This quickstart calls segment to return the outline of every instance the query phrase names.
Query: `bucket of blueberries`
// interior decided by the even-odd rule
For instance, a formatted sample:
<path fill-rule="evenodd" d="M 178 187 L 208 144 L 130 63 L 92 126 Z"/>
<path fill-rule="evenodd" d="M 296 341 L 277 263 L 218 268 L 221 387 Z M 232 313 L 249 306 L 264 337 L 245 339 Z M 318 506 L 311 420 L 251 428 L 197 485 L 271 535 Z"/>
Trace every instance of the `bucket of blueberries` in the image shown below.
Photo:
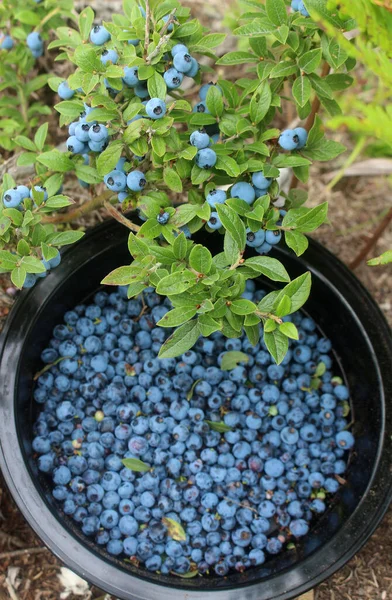
<path fill-rule="evenodd" d="M 99 587 L 121 599 L 230 597 L 265 600 L 294 598 L 324 580 L 354 555 L 378 525 L 391 499 L 392 439 L 392 350 L 389 330 L 380 310 L 352 273 L 325 249 L 312 240 L 305 258 L 292 256 L 283 247 L 274 250 L 293 276 L 311 270 L 314 288 L 305 309 L 292 317 L 300 332 L 281 365 L 275 365 L 262 342 L 253 347 L 246 338 L 226 339 L 219 332 L 198 340 L 192 350 L 175 359 L 157 359 L 157 353 L 171 330 L 155 326 L 170 308 L 165 298 L 149 291 L 128 301 L 126 288 L 102 288 L 100 282 L 109 271 L 127 261 L 127 231 L 114 221 L 100 226 L 63 254 L 62 264 L 37 286 L 22 293 L 6 324 L 1 340 L 0 395 L 2 418 L 0 422 L 1 465 L 6 481 L 22 513 L 46 545 L 70 568 Z M 245 296 L 258 302 L 272 288 L 262 278 L 249 281 Z"/>

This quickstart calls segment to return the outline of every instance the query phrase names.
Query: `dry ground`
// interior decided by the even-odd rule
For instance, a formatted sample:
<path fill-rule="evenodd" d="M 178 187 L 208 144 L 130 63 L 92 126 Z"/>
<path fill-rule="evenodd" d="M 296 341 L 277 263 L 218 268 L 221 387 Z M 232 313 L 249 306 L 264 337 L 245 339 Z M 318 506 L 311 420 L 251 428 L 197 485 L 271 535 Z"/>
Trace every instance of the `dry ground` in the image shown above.
<path fill-rule="evenodd" d="M 316 237 L 344 261 L 348 263 L 354 258 L 366 238 L 382 217 L 391 202 L 391 190 L 386 179 L 368 177 L 343 179 L 333 192 L 326 194 L 324 172 L 315 165 L 309 187 L 311 202 L 317 204 L 324 195 L 330 202 L 330 216 L 331 226 L 324 226 Z M 46 550 L 21 554 L 22 549 L 43 548 L 41 544 L 16 508 L 0 478 L 0 600 L 59 600 L 61 591 L 57 577 L 61 564 Z M 392 510 L 390 510 L 380 527 L 362 551 L 340 571 L 315 590 L 315 600 L 392 600 Z M 373 295 L 392 325 L 392 286 L 391 267 L 371 268 L 363 264 L 357 270 L 357 274 Z M 215 30 L 223 6 L 227 8 L 227 2 L 195 0 L 189 3 Z M 7 314 L 13 301 L 14 290 L 8 288 L 8 282 L 3 278 L 0 282 L 0 322 Z M 392 228 L 388 229 L 380 239 L 372 255 L 377 255 L 392 247 Z M 19 581 L 16 593 L 6 580 L 9 567 L 21 567 L 18 575 Z M 94 0 L 88 3 L 98 11 L 108 3 L 101 0 Z M 92 598 L 104 598 L 102 591 L 92 589 Z M 112 0 L 111 7 L 119 4 L 118 0 Z M 69 596 L 70 600 L 76 600 L 76 596 Z M 345 140 L 350 147 L 350 140 Z M 80 4 L 88 4 L 83 0 Z"/>

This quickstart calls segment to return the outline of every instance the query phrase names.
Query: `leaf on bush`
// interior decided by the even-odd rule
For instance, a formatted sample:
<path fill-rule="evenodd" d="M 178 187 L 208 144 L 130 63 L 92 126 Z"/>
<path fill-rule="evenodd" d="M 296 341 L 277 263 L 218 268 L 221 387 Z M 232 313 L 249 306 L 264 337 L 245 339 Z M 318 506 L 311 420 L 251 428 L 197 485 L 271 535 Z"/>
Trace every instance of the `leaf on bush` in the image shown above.
<path fill-rule="evenodd" d="M 133 280 L 137 279 L 137 275 L 135 272 L 135 267 L 129 266 L 123 266 L 114 270 L 105 277 L 101 282 L 101 284 L 108 285 L 121 285 L 119 286 L 130 284 Z"/>
<path fill-rule="evenodd" d="M 37 156 L 37 161 L 46 166 L 50 171 L 64 172 L 73 171 L 75 167 L 73 162 L 66 154 L 56 150 L 46 152 L 42 153 Z"/>
<path fill-rule="evenodd" d="M 158 321 L 157 325 L 161 327 L 177 327 L 188 321 L 194 317 L 197 311 L 196 307 L 186 307 L 176 308 L 172 310 L 167 313 Z"/>
<path fill-rule="evenodd" d="M 295 325 L 291 322 L 283 322 L 283 323 L 279 325 L 279 331 L 289 338 L 291 339 L 298 340 L 299 336 L 298 331 Z"/>
<path fill-rule="evenodd" d="M 302 255 L 307 249 L 309 244 L 307 237 L 301 233 L 295 230 L 291 231 L 285 231 L 285 241 L 288 247 L 292 249 L 295 253 L 298 256 Z"/>
<path fill-rule="evenodd" d="M 274 25 L 279 26 L 288 22 L 288 17 L 286 7 L 284 0 L 266 0 L 266 12 L 269 19 Z"/>
<path fill-rule="evenodd" d="M 82 238 L 85 234 L 81 231 L 72 231 L 71 230 L 52 234 L 48 237 L 47 243 L 58 247 L 72 244 L 76 242 Z"/>
<path fill-rule="evenodd" d="M 193 319 L 178 328 L 165 342 L 162 346 L 159 353 L 158 358 L 173 358 L 182 354 L 193 347 L 199 337 L 200 332 L 197 320 Z"/>
<path fill-rule="evenodd" d="M 166 167 L 163 172 L 163 178 L 165 183 L 169 189 L 173 191 L 178 193 L 182 192 L 183 188 L 181 179 L 177 173 L 174 169 L 170 167 Z"/>
<path fill-rule="evenodd" d="M 218 117 L 222 116 L 224 109 L 222 94 L 220 90 L 215 86 L 211 86 L 208 90 L 206 100 L 207 107 L 211 114 Z"/>
<path fill-rule="evenodd" d="M 273 281 L 277 281 L 286 282 L 291 280 L 285 268 L 282 263 L 278 260 L 270 257 L 262 256 L 246 259 L 243 265 L 251 268 L 259 273 L 264 275 Z"/>
<path fill-rule="evenodd" d="M 216 62 L 217 65 L 226 65 L 228 66 L 242 64 L 247 64 L 253 62 L 258 62 L 258 57 L 252 53 L 241 51 L 233 51 L 235 52 L 230 52 L 226 54 Z"/>
<path fill-rule="evenodd" d="M 309 296 L 311 287 L 311 276 L 310 272 L 307 272 L 295 279 L 282 289 L 278 294 L 275 301 L 277 305 L 284 295 L 286 295 L 291 299 L 291 311 L 295 312 L 302 307 L 307 300 Z"/>
<path fill-rule="evenodd" d="M 231 301 L 229 309 L 235 314 L 240 315 L 247 315 L 253 313 L 257 308 L 255 304 L 249 300 L 244 298 L 242 298 L 235 300 Z"/>
<path fill-rule="evenodd" d="M 284 358 L 287 352 L 288 348 L 288 340 L 287 336 L 278 329 L 273 330 L 275 331 L 269 332 L 264 332 L 264 341 L 266 345 L 268 350 L 274 359 L 276 364 L 280 364 Z"/>
<path fill-rule="evenodd" d="M 224 227 L 228 232 L 237 245 L 240 251 L 244 249 L 246 241 L 246 233 L 245 226 L 243 222 L 238 215 L 233 209 L 228 206 L 218 204 L 216 208 L 219 217 Z"/>
<path fill-rule="evenodd" d="M 312 86 L 307 76 L 301 76 L 297 77 L 293 84 L 292 91 L 293 96 L 297 104 L 302 107 L 307 103 L 310 98 L 311 94 L 311 90 Z"/>
<path fill-rule="evenodd" d="M 189 263 L 192 269 L 199 273 L 206 274 L 210 272 L 212 264 L 212 256 L 210 251 L 205 247 L 200 244 L 196 244 L 192 249 L 189 258 Z"/>
<path fill-rule="evenodd" d="M 322 52 L 321 48 L 315 48 L 317 49 L 310 50 L 301 55 L 298 62 L 300 69 L 306 73 L 311 73 L 316 71 L 320 64 L 322 56 Z"/>
<path fill-rule="evenodd" d="M 392 250 L 388 250 L 376 258 L 373 258 L 367 261 L 368 266 L 375 266 L 384 265 L 388 264 L 392 262 Z"/>

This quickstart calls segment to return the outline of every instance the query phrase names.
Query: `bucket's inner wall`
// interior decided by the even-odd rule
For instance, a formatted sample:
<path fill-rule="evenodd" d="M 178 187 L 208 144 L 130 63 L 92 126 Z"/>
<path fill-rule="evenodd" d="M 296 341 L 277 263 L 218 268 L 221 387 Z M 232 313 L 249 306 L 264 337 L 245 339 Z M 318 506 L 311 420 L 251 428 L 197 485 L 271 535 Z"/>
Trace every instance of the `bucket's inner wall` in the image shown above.
<path fill-rule="evenodd" d="M 18 374 L 18 390 L 15 396 L 18 434 L 33 481 L 51 511 L 77 540 L 92 552 L 134 575 L 165 585 L 188 588 L 218 589 L 254 583 L 262 578 L 271 577 L 294 565 L 298 566 L 308 556 L 330 540 L 357 508 L 369 484 L 377 460 L 382 419 L 381 406 L 372 404 L 372 398 L 380 396 L 378 373 L 371 345 L 349 306 L 323 276 L 314 275 L 311 297 L 306 306 L 307 313 L 315 319 L 320 329 L 331 339 L 338 364 L 349 386 L 354 405 L 356 446 L 350 464 L 346 485 L 342 487 L 328 511 L 316 521 L 306 538 L 296 543 L 296 550 L 287 551 L 276 557 L 272 557 L 262 566 L 253 568 L 242 574 L 235 573 L 223 579 L 212 575 L 207 578 L 182 579 L 155 574 L 121 561 L 100 550 L 82 534 L 70 518 L 59 514 L 57 505 L 51 494 L 47 478 L 39 473 L 32 458 L 32 427 L 37 411 L 32 400 L 33 376 L 42 366 L 39 355 L 49 341 L 54 326 L 61 322 L 65 312 L 92 295 L 100 286 L 101 279 L 115 267 L 129 263 L 125 237 L 118 236 L 114 239 L 94 239 L 89 248 L 90 256 L 75 254 L 73 250 L 66 253 L 61 266 L 49 276 L 53 278 L 52 291 L 44 304 L 38 294 L 31 299 L 30 313 L 34 319 L 29 322 L 30 329 L 19 364 L 23 365 Z M 283 261 L 292 279 L 307 270 L 304 263 L 279 248 L 275 255 Z"/>

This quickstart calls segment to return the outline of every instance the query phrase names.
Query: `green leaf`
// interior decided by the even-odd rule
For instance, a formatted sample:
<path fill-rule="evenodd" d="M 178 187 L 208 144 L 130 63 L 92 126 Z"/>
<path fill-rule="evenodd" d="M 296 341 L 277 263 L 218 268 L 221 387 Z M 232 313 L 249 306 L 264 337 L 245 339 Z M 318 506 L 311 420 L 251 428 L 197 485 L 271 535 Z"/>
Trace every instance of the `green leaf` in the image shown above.
<path fill-rule="evenodd" d="M 190 389 L 187 393 L 186 395 L 186 399 L 189 401 L 192 399 L 196 385 L 201 381 L 202 381 L 202 379 L 198 379 L 194 381 Z"/>
<path fill-rule="evenodd" d="M 235 52 L 230 52 L 226 54 L 215 63 L 218 65 L 224 65 L 229 66 L 241 64 L 247 64 L 253 62 L 258 62 L 258 57 L 252 53 L 241 51 L 233 51 Z"/>
<path fill-rule="evenodd" d="M 11 273 L 11 280 L 14 285 L 18 288 L 21 289 L 23 285 L 26 278 L 27 273 L 24 267 L 20 266 L 13 269 Z"/>
<path fill-rule="evenodd" d="M 287 40 L 290 31 L 288 26 L 284 24 L 283 24 L 273 30 L 272 34 L 281 44 L 285 44 Z"/>
<path fill-rule="evenodd" d="M 137 276 L 135 272 L 135 268 L 131 266 L 124 266 L 118 268 L 114 270 L 105 277 L 101 282 L 101 284 L 106 285 L 126 285 L 132 283 Z"/>
<path fill-rule="evenodd" d="M 183 188 L 181 179 L 177 173 L 174 169 L 170 167 L 166 167 L 163 172 L 163 178 L 166 185 L 173 191 L 178 193 L 182 192 Z"/>
<path fill-rule="evenodd" d="M 99 155 L 96 164 L 98 174 L 102 176 L 106 175 L 113 170 L 120 158 L 122 153 L 123 147 L 122 143 L 117 141 L 109 144 L 107 148 Z"/>
<path fill-rule="evenodd" d="M 222 323 L 216 320 L 208 314 L 203 314 L 199 316 L 198 320 L 200 332 L 204 337 L 209 337 L 213 333 L 222 329 Z"/>
<path fill-rule="evenodd" d="M 197 308 L 189 306 L 191 307 L 186 307 L 176 308 L 172 310 L 167 313 L 158 321 L 157 325 L 161 327 L 177 327 L 188 321 L 194 317 L 197 312 Z"/>
<path fill-rule="evenodd" d="M 188 245 L 187 240 L 184 233 L 182 231 L 177 237 L 174 242 L 172 247 L 173 249 L 174 254 L 177 259 L 182 260 L 186 257 Z"/>
<path fill-rule="evenodd" d="M 267 18 L 256 18 L 255 20 L 242 26 L 241 26 L 234 30 L 234 34 L 238 36 L 254 37 L 262 36 L 272 34 L 276 30 L 276 26 Z"/>
<path fill-rule="evenodd" d="M 264 325 L 264 332 L 266 333 L 270 333 L 276 330 L 277 326 L 277 324 L 273 319 L 269 318 L 270 319 L 267 319 Z"/>
<path fill-rule="evenodd" d="M 177 357 L 193 347 L 199 337 L 200 333 L 198 323 L 196 319 L 189 321 L 177 329 L 165 342 L 162 346 L 158 356 L 158 358 L 170 358 Z"/>
<path fill-rule="evenodd" d="M 17 253 L 21 256 L 29 256 L 30 254 L 30 247 L 26 240 L 24 239 L 20 239 L 17 245 Z"/>
<path fill-rule="evenodd" d="M 193 282 L 189 282 L 184 272 L 175 272 L 162 278 L 159 282 L 156 288 L 156 293 L 161 295 L 165 295 L 180 294 L 186 290 L 193 285 Z"/>
<path fill-rule="evenodd" d="M 326 366 L 324 362 L 320 361 L 317 366 L 313 376 L 316 377 L 321 377 L 325 374 L 326 370 Z"/>
<path fill-rule="evenodd" d="M 166 526 L 167 530 L 167 535 L 176 541 L 186 541 L 186 534 L 183 528 L 180 523 L 179 523 L 173 519 L 166 517 L 162 517 L 162 523 Z"/>
<path fill-rule="evenodd" d="M 246 325 L 245 323 L 244 328 L 245 332 L 249 340 L 253 346 L 257 346 L 255 345 L 259 342 L 260 336 L 260 328 L 259 324 L 251 325 Z"/>
<path fill-rule="evenodd" d="M 277 305 L 285 294 L 291 299 L 291 311 L 294 312 L 301 308 L 308 298 L 310 293 L 311 285 L 311 276 L 310 272 L 307 272 L 295 279 L 282 289 L 278 294 L 275 301 Z"/>
<path fill-rule="evenodd" d="M 317 70 L 320 64 L 322 56 L 322 52 L 321 48 L 317 48 L 309 51 L 303 54 L 299 59 L 298 64 L 301 70 L 307 73 L 312 73 Z"/>
<path fill-rule="evenodd" d="M 165 155 L 166 151 L 166 143 L 164 138 L 160 136 L 156 135 L 155 135 L 151 138 L 151 142 L 153 150 L 157 156 L 162 157 Z"/>
<path fill-rule="evenodd" d="M 75 243 L 85 235 L 83 231 L 74 231 L 68 230 L 70 231 L 66 231 L 53 234 L 48 237 L 47 243 L 58 247 Z"/>
<path fill-rule="evenodd" d="M 332 140 L 323 140 L 319 145 L 313 146 L 309 149 L 305 148 L 302 151 L 303 155 L 311 160 L 324 161 L 329 161 L 335 158 L 341 154 L 346 151 L 346 147 L 340 143 Z"/>
<path fill-rule="evenodd" d="M 313 231 L 323 223 L 324 223 L 327 217 L 328 209 L 328 203 L 325 202 L 311 209 L 303 207 L 296 209 L 290 209 L 285 216 L 282 223 L 283 227 L 295 227 L 295 229 L 303 233 L 308 233 Z"/>
<path fill-rule="evenodd" d="M 0 268 L 4 269 L 8 271 L 14 269 L 18 263 L 19 257 L 6 250 L 0 250 Z"/>
<path fill-rule="evenodd" d="M 216 161 L 215 169 L 224 171 L 230 177 L 237 178 L 240 174 L 240 169 L 237 162 L 233 158 L 229 156 L 223 155 L 218 155 L 217 162 Z M 210 176 L 207 176 L 207 180 L 208 178 Z M 206 173 L 208 172 L 202 171 Z"/>
<path fill-rule="evenodd" d="M 224 205 L 217 205 L 216 209 L 223 226 L 228 231 L 240 250 L 241 251 L 244 249 L 246 241 L 246 232 L 244 224 L 238 215 L 233 209 L 228 206 Z"/>
<path fill-rule="evenodd" d="M 37 156 L 37 161 L 46 166 L 49 170 L 59 172 L 66 172 L 74 170 L 74 163 L 66 154 L 56 150 L 51 151 L 42 153 Z"/>
<path fill-rule="evenodd" d="M 21 261 L 21 266 L 22 264 L 27 273 L 44 273 L 46 270 L 44 266 L 41 261 L 37 258 L 32 256 L 24 256 Z"/>
<path fill-rule="evenodd" d="M 215 86 L 211 86 L 208 90 L 206 101 L 207 107 L 210 112 L 213 116 L 220 117 L 222 116 L 224 109 L 222 94 L 220 90 Z"/>
<path fill-rule="evenodd" d="M 234 314 L 241 315 L 247 315 L 253 313 L 257 308 L 255 304 L 249 300 L 244 298 L 240 298 L 242 299 L 233 300 L 230 305 L 230 309 Z"/>
<path fill-rule="evenodd" d="M 287 77 L 294 74 L 298 71 L 298 65 L 293 61 L 281 61 L 273 67 L 270 73 L 270 78 L 274 78 Z"/>
<path fill-rule="evenodd" d="M 17 145 L 25 149 L 30 151 L 35 152 L 37 149 L 34 142 L 29 138 L 25 136 L 21 135 L 19 135 L 15 137 L 15 141 Z"/>
<path fill-rule="evenodd" d="M 291 339 L 298 340 L 299 336 L 298 331 L 295 325 L 291 322 L 283 322 L 283 323 L 279 325 L 279 331 L 289 338 Z"/>
<path fill-rule="evenodd" d="M 58 251 L 56 248 L 50 247 L 46 244 L 42 242 L 41 245 L 41 249 L 43 258 L 47 261 L 52 260 L 50 259 L 54 258 L 58 255 Z"/>
<path fill-rule="evenodd" d="M 274 25 L 278 26 L 287 23 L 288 17 L 286 7 L 284 0 L 266 0 L 266 12 L 269 19 Z"/>
<path fill-rule="evenodd" d="M 83 40 L 86 41 L 89 39 L 90 32 L 94 21 L 94 12 L 91 7 L 88 6 L 80 13 L 78 21 L 80 34 Z"/>
<path fill-rule="evenodd" d="M 189 258 L 189 263 L 192 269 L 199 273 L 206 274 L 210 272 L 212 264 L 212 256 L 210 251 L 202 245 L 198 244 L 192 248 Z"/>
<path fill-rule="evenodd" d="M 190 222 L 196 215 L 196 206 L 191 204 L 181 204 L 176 210 L 175 216 L 171 217 L 170 221 L 174 226 L 180 227 Z"/>
<path fill-rule="evenodd" d="M 166 83 L 161 75 L 155 71 L 154 75 L 148 79 L 147 85 L 149 94 L 152 98 L 158 98 L 162 100 L 166 100 L 167 88 Z"/>
<path fill-rule="evenodd" d="M 73 58 L 77 66 L 78 66 L 85 72 L 91 74 L 95 72 L 101 72 L 104 67 L 99 58 L 95 50 L 90 46 L 80 45 L 75 48 L 75 50 Z"/>
<path fill-rule="evenodd" d="M 212 430 L 220 433 L 224 433 L 230 431 L 232 431 L 232 427 L 231 427 L 227 425 L 223 422 L 218 422 L 207 420 L 205 420 L 205 424 L 206 422 Z"/>
<path fill-rule="evenodd" d="M 75 172 L 76 176 L 82 181 L 89 184 L 97 184 L 102 182 L 102 177 L 98 175 L 97 170 L 90 166 L 86 165 L 82 165 L 78 164 L 80 165 L 76 165 Z"/>
<path fill-rule="evenodd" d="M 122 464 L 128 469 L 135 472 L 146 472 L 151 470 L 151 466 L 138 459 L 132 458 L 127 458 L 122 460 Z"/>
<path fill-rule="evenodd" d="M 35 12 L 31 10 L 20 10 L 22 11 L 17 11 L 14 15 L 15 20 L 19 21 L 21 23 L 28 25 L 36 26 L 39 25 L 40 21 L 40 16 Z"/>
<path fill-rule="evenodd" d="M 376 258 L 373 258 L 367 261 L 368 266 L 376 266 L 388 264 L 392 262 L 392 250 L 388 250 Z"/>
<path fill-rule="evenodd" d="M 14 208 L 10 208 L 8 209 L 4 209 L 2 213 L 4 217 L 8 217 L 18 228 L 21 224 L 22 226 L 23 218 L 22 213 L 18 210 Z"/>
<path fill-rule="evenodd" d="M 276 309 L 274 310 L 276 316 L 281 317 L 288 315 L 291 311 L 291 302 L 290 298 L 286 295 L 284 295 L 279 302 Z"/>
<path fill-rule="evenodd" d="M 248 362 L 249 358 L 248 354 L 238 351 L 228 351 L 223 354 L 220 367 L 222 371 L 231 370 L 238 366 L 239 364 Z"/>
<path fill-rule="evenodd" d="M 327 82 L 326 77 L 322 78 L 317 75 L 313 73 L 313 74 L 309 75 L 308 78 L 310 82 L 312 87 L 318 95 L 324 96 L 328 98 L 333 98 L 333 90 Z M 348 78 L 351 79 L 353 78 Z"/>
<path fill-rule="evenodd" d="M 249 267 L 259 273 L 264 275 L 273 281 L 277 281 L 286 282 L 291 280 L 285 268 L 279 260 L 270 257 L 262 256 L 246 259 L 243 266 Z"/>
<path fill-rule="evenodd" d="M 258 124 L 263 120 L 267 113 L 270 107 L 272 98 L 271 90 L 269 85 L 267 81 L 264 81 L 257 89 L 252 98 L 250 104 L 250 117 L 253 123 Z"/>
<path fill-rule="evenodd" d="M 298 256 L 302 255 L 307 249 L 309 244 L 307 237 L 301 233 L 297 231 L 293 230 L 294 231 L 285 231 L 285 241 L 288 247 L 292 249 L 295 253 Z"/>
<path fill-rule="evenodd" d="M 295 81 L 292 88 L 292 93 L 295 100 L 299 106 L 303 107 L 307 103 L 310 98 L 311 94 L 311 85 L 308 77 L 304 76 L 299 76 Z"/>
<path fill-rule="evenodd" d="M 284 358 L 287 352 L 288 348 L 288 340 L 287 336 L 282 333 L 279 329 L 275 329 L 274 331 L 270 332 L 264 332 L 264 341 L 266 345 L 268 350 L 274 359 L 277 364 L 280 364 Z"/>

